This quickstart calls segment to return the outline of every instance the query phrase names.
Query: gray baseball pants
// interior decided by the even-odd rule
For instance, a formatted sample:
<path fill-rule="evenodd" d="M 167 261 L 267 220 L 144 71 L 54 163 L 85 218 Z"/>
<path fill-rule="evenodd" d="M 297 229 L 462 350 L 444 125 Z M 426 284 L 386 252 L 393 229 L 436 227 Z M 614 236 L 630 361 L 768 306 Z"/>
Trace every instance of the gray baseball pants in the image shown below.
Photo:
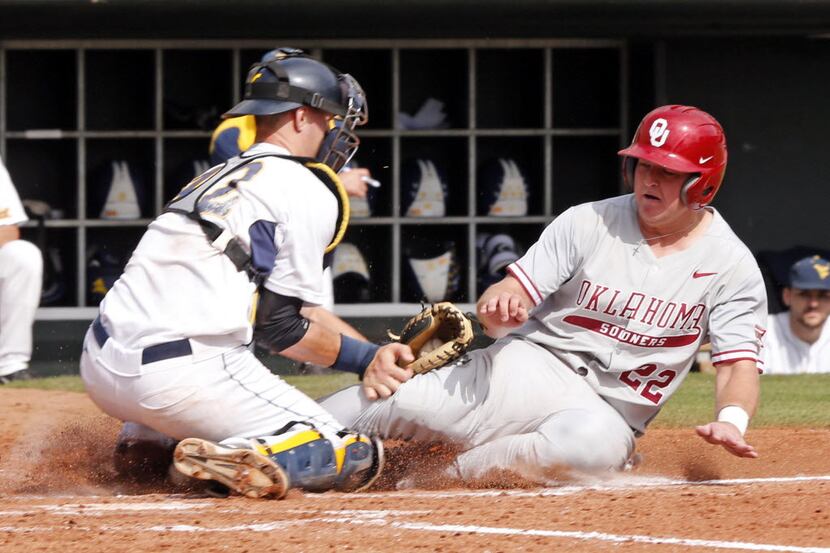
<path fill-rule="evenodd" d="M 405 439 L 450 442 L 461 446 L 463 450 L 447 474 L 467 480 L 483 476 L 492 469 L 509 469 L 531 479 L 543 481 L 565 468 L 585 472 L 600 472 L 622 468 L 635 449 L 635 434 L 620 414 L 600 397 L 582 378 L 543 347 L 519 338 L 507 337 L 484 349 L 473 351 L 462 361 L 415 377 L 405 383 L 389 399 L 369 402 L 358 385 L 344 389 L 321 400 L 322 406 L 350 429 L 387 439 Z"/>

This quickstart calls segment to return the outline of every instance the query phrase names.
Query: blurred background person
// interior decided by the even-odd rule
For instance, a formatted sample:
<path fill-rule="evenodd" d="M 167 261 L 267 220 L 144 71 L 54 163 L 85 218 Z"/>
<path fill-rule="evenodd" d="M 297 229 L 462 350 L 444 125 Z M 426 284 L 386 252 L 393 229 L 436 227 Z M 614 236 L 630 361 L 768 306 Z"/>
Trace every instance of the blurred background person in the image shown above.
<path fill-rule="evenodd" d="M 31 378 L 28 368 L 32 352 L 32 327 L 41 296 L 43 261 L 40 250 L 32 243 L 20 239 L 20 224 L 26 222 L 28 218 L 6 168 L 0 159 L 0 385 L 11 381 Z"/>
<path fill-rule="evenodd" d="M 826 324 L 830 308 L 830 262 L 817 254 L 800 260 L 793 264 L 789 272 L 788 285 L 782 290 L 782 300 L 789 310 L 776 314 L 770 315 L 765 338 L 764 357 L 765 361 L 764 372 L 770 374 L 830 373 L 830 325 Z"/>

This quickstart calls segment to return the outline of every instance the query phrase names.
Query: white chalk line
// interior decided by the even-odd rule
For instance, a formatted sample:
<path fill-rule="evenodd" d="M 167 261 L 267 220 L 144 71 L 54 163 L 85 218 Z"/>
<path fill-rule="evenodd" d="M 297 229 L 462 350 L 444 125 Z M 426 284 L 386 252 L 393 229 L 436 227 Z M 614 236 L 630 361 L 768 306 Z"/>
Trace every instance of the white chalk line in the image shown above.
<path fill-rule="evenodd" d="M 507 535 L 536 536 L 558 538 L 567 538 L 585 541 L 600 541 L 618 543 L 643 543 L 657 545 L 680 545 L 690 547 L 698 547 L 756 551 L 769 551 L 803 553 L 830 553 L 830 548 L 790 546 L 731 541 L 690 539 L 684 538 L 659 537 L 636 535 L 621 535 L 598 532 L 592 532 L 522 529 L 458 525 L 438 525 L 407 522 L 392 522 L 391 526 L 396 528 L 437 532 L 454 532 L 495 535 Z"/>
<path fill-rule="evenodd" d="M 0 532 L 21 533 L 52 532 L 58 530 L 128 532 L 237 532 L 242 531 L 265 532 L 281 530 L 289 527 L 314 523 L 365 524 L 419 531 L 465 533 L 471 534 L 532 536 L 620 543 L 632 542 L 659 545 L 673 545 L 754 551 L 774 551 L 798 553 L 830 553 L 830 548 L 792 546 L 731 541 L 612 534 L 591 532 L 507 528 L 463 525 L 437 525 L 428 523 L 389 521 L 387 517 L 427 514 L 431 511 L 375 510 L 321 511 L 332 516 L 217 527 L 187 525 L 159 526 L 106 526 L 93 528 L 77 525 L 62 527 L 30 527 L 0 526 Z M 618 491 L 686 486 L 719 486 L 765 484 L 785 484 L 830 481 L 830 475 L 729 479 L 700 481 L 671 480 L 662 478 L 628 477 L 609 483 L 535 490 L 501 490 L 434 492 L 420 492 L 413 490 L 398 492 L 326 495 L 308 494 L 304 497 L 319 498 L 355 499 L 395 497 L 428 498 L 509 496 L 522 497 L 569 495 L 593 491 Z M 127 502 L 60 505 L 28 505 L 31 509 L 56 515 L 94 516 L 121 511 L 128 512 L 153 511 L 194 511 L 217 506 L 216 501 L 154 502 L 133 503 Z M 0 515 L 20 515 L 34 513 L 30 511 L 3 511 Z M 291 514 L 320 514 L 316 511 L 290 509 Z M 226 512 L 239 512 L 238 508 Z"/>
<path fill-rule="evenodd" d="M 696 481 L 671 479 L 657 476 L 651 477 L 624 474 L 590 484 L 517 490 L 513 489 L 426 491 L 416 489 L 384 492 L 364 492 L 353 494 L 336 493 L 336 497 L 344 499 L 373 499 L 387 497 L 443 498 L 456 497 L 483 497 L 502 496 L 525 497 L 570 495 L 592 491 L 621 491 L 648 488 L 667 488 L 683 486 L 719 486 L 765 484 L 782 484 L 830 481 L 830 475 L 813 475 L 782 477 L 719 479 Z M 35 500 L 58 500 L 63 499 L 76 500 L 82 496 L 74 495 L 14 495 L 4 496 L 0 495 L 0 501 L 13 502 L 27 502 Z M 90 495 L 85 497 L 92 499 L 129 499 L 137 496 L 131 495 L 118 495 L 112 496 Z M 330 499 L 335 494 L 304 493 L 306 498 Z M 188 499 L 189 494 L 164 494 L 168 499 Z"/>
<path fill-rule="evenodd" d="M 830 481 L 830 475 L 753 478 L 713 480 L 698 481 L 674 480 L 663 478 L 618 477 L 613 480 L 600 483 L 581 485 L 571 485 L 554 488 L 547 488 L 512 490 L 499 489 L 491 490 L 468 490 L 422 491 L 415 489 L 397 491 L 348 494 L 339 494 L 338 498 L 353 500 L 387 498 L 433 498 L 476 497 L 533 497 L 566 496 L 597 491 L 601 492 L 684 487 L 741 486 L 759 484 L 785 484 Z M 328 499 L 334 496 L 327 494 L 305 494 L 306 498 Z"/>
<path fill-rule="evenodd" d="M 830 475 L 726 479 L 695 481 L 670 479 L 662 477 L 644 477 L 629 475 L 621 475 L 592 484 L 560 486 L 550 488 L 429 491 L 414 489 L 396 491 L 349 493 L 305 493 L 303 497 L 311 499 L 324 499 L 353 500 L 387 498 L 442 498 L 465 497 L 532 497 L 565 496 L 595 491 L 604 492 L 683 487 L 741 486 L 759 484 L 785 484 L 819 482 L 830 482 Z M 186 500 L 180 503 L 169 502 L 163 503 L 133 503 L 128 500 L 136 496 L 125 495 L 109 496 L 83 496 L 89 499 L 125 499 L 129 501 L 117 503 L 105 503 L 101 509 L 120 509 L 116 505 L 135 505 L 131 509 L 185 510 L 216 505 L 216 500 L 190 500 L 188 494 L 169 494 L 164 497 L 173 500 Z M 0 496 L 0 501 L 28 503 L 37 500 L 54 500 L 69 499 L 78 500 L 80 496 L 61 495 L 57 496 Z M 89 508 L 91 504 L 76 504 L 75 508 L 82 509 Z M 68 508 L 71 506 L 50 506 L 55 509 Z M 12 512 L 0 511 L 0 515 Z"/>
<path fill-rule="evenodd" d="M 212 512 L 230 513 L 239 511 L 239 509 L 226 509 L 216 510 L 217 504 L 212 502 L 204 501 L 200 502 L 192 501 L 190 502 L 166 502 L 162 503 L 152 502 L 86 503 L 78 503 L 59 505 L 28 505 L 25 510 L 12 510 L 0 511 L 0 516 L 22 516 L 47 513 L 63 516 L 69 515 L 78 516 L 101 516 L 112 513 L 172 511 L 180 511 L 187 512 L 210 508 Z"/>
<path fill-rule="evenodd" d="M 294 520 L 280 520 L 260 523 L 214 527 L 184 524 L 143 526 L 139 525 L 90 527 L 83 526 L 45 527 L 41 526 L 25 528 L 10 526 L 0 527 L 0 532 L 25 533 L 51 532 L 62 529 L 77 532 L 104 531 L 108 532 L 197 533 L 269 532 L 316 523 L 369 525 L 379 527 L 389 527 L 405 530 L 463 534 L 518 536 L 528 536 L 615 543 L 641 543 L 655 545 L 670 545 L 750 551 L 764 551 L 794 553 L 830 553 L 830 548 L 794 546 L 733 541 L 615 534 L 600 532 L 569 531 L 462 525 L 441 525 L 428 523 L 389 521 L 388 517 L 418 514 L 428 514 L 432 511 L 364 511 L 351 510 L 347 511 L 323 511 L 322 514 L 335 515 Z M 304 514 L 317 514 L 313 511 L 293 509 L 291 513 Z M 342 516 L 345 512 L 353 516 Z"/>

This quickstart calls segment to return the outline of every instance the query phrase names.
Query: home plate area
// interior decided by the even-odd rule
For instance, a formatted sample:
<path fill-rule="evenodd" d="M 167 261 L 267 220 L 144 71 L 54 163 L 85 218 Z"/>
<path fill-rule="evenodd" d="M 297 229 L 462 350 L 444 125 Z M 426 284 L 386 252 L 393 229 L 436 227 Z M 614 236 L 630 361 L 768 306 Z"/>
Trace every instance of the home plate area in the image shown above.
<path fill-rule="evenodd" d="M 415 490 L 345 494 L 301 494 L 295 491 L 285 501 L 255 501 L 242 498 L 214 499 L 192 494 L 149 494 L 138 496 L 20 496 L 0 498 L 0 551 L 163 551 L 197 547 L 204 551 L 250 551 L 266 549 L 278 544 L 281 551 L 320 551 L 340 549 L 366 551 L 512 551 L 566 548 L 570 551 L 675 551 L 707 549 L 830 553 L 830 529 L 826 506 L 830 491 L 830 475 L 690 482 L 686 481 L 624 475 L 609 481 L 535 489 L 491 490 Z"/>
<path fill-rule="evenodd" d="M 698 439 L 691 428 L 653 428 L 637 443 L 645 461 L 633 471 L 600 478 L 559 478 L 543 488 L 507 474 L 463 486 L 429 478 L 451 454 L 446 449 L 388 443 L 390 465 L 376 485 L 367 492 L 308 494 L 293 489 L 283 501 L 254 500 L 240 497 L 214 498 L 196 490 L 175 489 L 161 482 L 138 484 L 121 480 L 112 469 L 112 452 L 120 423 L 101 414 L 83 394 L 17 389 L 0 392 L 0 553 L 31 553 L 171 551 L 208 552 L 317 551 L 443 551 L 476 552 L 561 550 L 574 551 L 689 551 L 710 550 L 830 552 L 830 428 L 752 428 L 747 436 L 760 453 L 759 459 L 739 459 Z M 399 489 L 399 482 L 409 480 L 410 488 Z"/>

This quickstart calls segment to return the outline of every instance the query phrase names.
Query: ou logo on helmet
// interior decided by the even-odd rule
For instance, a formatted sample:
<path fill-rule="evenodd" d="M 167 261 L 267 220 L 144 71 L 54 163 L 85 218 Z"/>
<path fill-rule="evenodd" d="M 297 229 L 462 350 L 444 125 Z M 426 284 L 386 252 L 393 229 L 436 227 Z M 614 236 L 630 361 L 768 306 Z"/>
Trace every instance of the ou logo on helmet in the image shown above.
<path fill-rule="evenodd" d="M 650 142 L 655 147 L 661 147 L 666 141 L 670 133 L 666 119 L 662 118 L 657 118 L 652 124 L 649 130 Z"/>

